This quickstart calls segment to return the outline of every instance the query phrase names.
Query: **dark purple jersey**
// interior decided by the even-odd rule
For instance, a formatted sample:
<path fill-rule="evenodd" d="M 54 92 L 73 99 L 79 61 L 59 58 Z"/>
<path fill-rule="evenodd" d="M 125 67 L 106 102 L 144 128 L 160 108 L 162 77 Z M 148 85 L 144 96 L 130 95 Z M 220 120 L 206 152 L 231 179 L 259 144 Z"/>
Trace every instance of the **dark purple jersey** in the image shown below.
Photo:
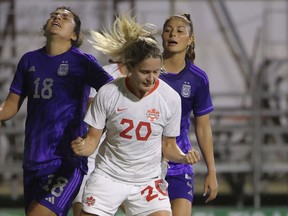
<path fill-rule="evenodd" d="M 10 88 L 11 92 L 28 98 L 27 105 L 27 116 L 25 128 L 25 139 L 23 161 L 23 168 L 30 170 L 42 169 L 50 165 L 60 165 L 64 159 L 87 172 L 87 158 L 75 156 L 70 146 L 70 142 L 79 136 L 83 136 L 86 132 L 87 128 L 83 120 L 85 115 L 90 88 L 89 86 L 93 87 L 97 90 L 103 85 L 113 79 L 109 74 L 104 71 L 93 56 L 82 52 L 80 49 L 73 47 L 65 53 L 55 56 L 48 56 L 43 48 L 24 54 L 19 62 L 16 73 Z"/>
<path fill-rule="evenodd" d="M 161 73 L 160 78 L 170 85 L 173 89 L 177 91 L 181 97 L 182 108 L 181 127 L 180 135 L 177 138 L 177 144 L 185 154 L 191 149 L 192 145 L 189 139 L 189 135 L 188 134 L 190 126 L 190 116 L 192 111 L 195 117 L 199 116 L 204 115 L 213 111 L 213 107 L 212 102 L 210 95 L 209 85 L 209 81 L 206 73 L 195 65 L 190 62 L 191 61 L 186 60 L 186 66 L 180 73 L 176 74 L 165 72 Z M 167 175 L 177 175 L 192 172 L 192 165 L 188 165 L 169 162 L 170 167 L 168 170 Z"/>

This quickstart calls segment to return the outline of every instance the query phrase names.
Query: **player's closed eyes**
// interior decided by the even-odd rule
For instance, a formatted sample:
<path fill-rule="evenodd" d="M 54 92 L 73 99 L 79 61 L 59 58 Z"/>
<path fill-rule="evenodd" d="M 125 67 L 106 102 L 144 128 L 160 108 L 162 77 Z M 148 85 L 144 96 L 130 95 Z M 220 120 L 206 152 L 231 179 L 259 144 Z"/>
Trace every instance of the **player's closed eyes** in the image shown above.
<path fill-rule="evenodd" d="M 50 15 L 50 18 L 55 19 L 53 18 L 57 18 L 60 14 L 61 19 L 68 20 L 73 18 L 71 17 L 67 14 L 59 13 L 54 13 Z"/>

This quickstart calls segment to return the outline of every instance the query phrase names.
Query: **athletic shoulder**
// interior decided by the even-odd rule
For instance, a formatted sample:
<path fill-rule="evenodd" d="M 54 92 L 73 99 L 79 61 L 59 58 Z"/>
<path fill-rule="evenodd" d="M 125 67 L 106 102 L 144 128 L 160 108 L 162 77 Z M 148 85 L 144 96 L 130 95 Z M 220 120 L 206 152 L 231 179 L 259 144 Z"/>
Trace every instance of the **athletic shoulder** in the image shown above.
<path fill-rule="evenodd" d="M 36 55 L 40 54 L 44 54 L 45 52 L 45 48 L 44 47 L 34 50 L 29 51 L 23 54 L 21 58 L 22 59 L 30 58 Z"/>
<path fill-rule="evenodd" d="M 159 84 L 160 90 L 165 97 L 171 98 L 172 101 L 181 101 L 181 99 L 178 93 L 168 84 L 164 81 L 160 79 L 157 80 L 159 80 Z"/>
<path fill-rule="evenodd" d="M 209 79 L 207 73 L 202 69 L 196 65 L 190 62 L 189 61 L 188 67 L 189 69 L 192 73 L 194 77 L 196 77 L 200 80 L 201 80 L 206 83 L 209 83 Z"/>
<path fill-rule="evenodd" d="M 117 63 L 111 63 L 113 64 L 104 65 L 103 68 L 106 72 L 110 74 L 114 79 L 119 77 L 123 76 L 122 72 L 120 68 L 120 65 Z"/>
<path fill-rule="evenodd" d="M 108 64 L 103 66 L 103 67 L 107 72 L 111 72 L 112 73 L 116 71 L 117 69 L 118 71 L 118 64 L 114 63 L 110 64 Z"/>
<path fill-rule="evenodd" d="M 77 58 L 79 58 L 83 60 L 84 61 L 94 61 L 98 63 L 94 55 L 91 54 L 83 51 L 82 49 L 76 47 L 72 47 L 70 50 L 70 52 L 77 56 Z"/>
<path fill-rule="evenodd" d="M 111 98 L 108 96 L 111 95 L 111 96 L 117 92 L 119 92 L 119 87 L 122 83 L 126 82 L 124 81 L 125 77 L 121 77 L 116 79 L 115 79 L 110 82 L 107 83 L 100 88 L 97 94 L 103 94 L 101 95 L 105 94 L 107 98 Z"/>

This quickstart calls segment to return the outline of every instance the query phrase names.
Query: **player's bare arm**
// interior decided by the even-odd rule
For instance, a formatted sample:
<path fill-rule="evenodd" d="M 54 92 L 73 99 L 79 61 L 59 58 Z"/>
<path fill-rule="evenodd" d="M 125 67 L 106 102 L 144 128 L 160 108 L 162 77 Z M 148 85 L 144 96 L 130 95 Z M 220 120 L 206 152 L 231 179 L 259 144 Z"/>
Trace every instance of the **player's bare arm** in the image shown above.
<path fill-rule="evenodd" d="M 0 128 L 2 125 L 2 113 L 3 109 L 2 108 L 2 103 L 0 106 Z"/>
<path fill-rule="evenodd" d="M 204 189 L 203 193 L 205 196 L 207 195 L 206 203 L 216 198 L 218 191 L 218 184 L 216 175 L 216 171 L 213 151 L 213 143 L 212 132 L 209 120 L 209 114 L 202 116 L 196 118 L 195 125 L 195 129 L 196 135 L 199 145 L 201 151 L 205 161 L 207 169 L 207 172 L 204 184 Z"/>
<path fill-rule="evenodd" d="M 99 144 L 103 131 L 103 129 L 98 129 L 91 127 L 90 127 L 88 132 L 85 138 L 79 137 L 71 142 L 71 146 L 75 154 L 79 156 L 89 156 L 93 154 Z"/>
<path fill-rule="evenodd" d="M 11 118 L 17 113 L 21 106 L 24 100 L 24 98 L 19 96 L 20 95 L 15 94 L 10 92 L 7 97 L 5 101 L 0 105 L 0 120 L 2 121 L 7 120 Z"/>
<path fill-rule="evenodd" d="M 187 154 L 184 154 L 181 150 L 176 143 L 176 138 L 174 137 L 169 137 L 163 136 L 162 143 L 162 149 L 164 157 L 170 161 L 178 163 L 192 164 L 197 163 L 200 159 L 200 155 L 199 151 L 196 150 L 192 148 L 192 149 L 187 152 Z"/>

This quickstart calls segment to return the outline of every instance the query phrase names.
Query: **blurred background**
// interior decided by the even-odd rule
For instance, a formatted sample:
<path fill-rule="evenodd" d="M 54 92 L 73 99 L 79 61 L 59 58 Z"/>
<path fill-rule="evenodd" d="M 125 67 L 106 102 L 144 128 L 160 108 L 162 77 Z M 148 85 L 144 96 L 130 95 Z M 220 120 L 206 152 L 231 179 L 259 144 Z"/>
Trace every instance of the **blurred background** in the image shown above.
<path fill-rule="evenodd" d="M 87 52 L 95 55 L 102 65 L 108 64 L 108 58 L 93 50 L 88 41 L 90 29 L 100 30 L 104 27 L 109 28 L 117 14 L 129 11 L 135 15 L 138 22 L 155 24 L 159 29 L 157 39 L 161 43 L 160 37 L 162 26 L 166 18 L 173 14 L 190 13 L 193 22 L 196 41 L 196 64 L 208 74 L 210 82 L 210 88 L 215 109 L 211 116 L 216 164 L 219 184 L 219 194 L 216 200 L 205 205 L 202 193 L 206 168 L 203 162 L 195 165 L 195 185 L 196 195 L 194 203 L 194 216 L 234 215 L 287 216 L 288 198 L 288 60 L 288 0 L 282 0 L 0 0 L 0 102 L 6 98 L 19 59 L 25 52 L 42 47 L 46 41 L 41 30 L 50 14 L 56 7 L 64 5 L 72 7 L 82 18 L 82 30 L 85 36 L 85 41 L 81 48 Z M 21 166 L 24 132 L 24 121 L 26 116 L 25 103 L 16 117 L 6 122 L 0 130 L 0 215 L 11 215 L 1 209 L 23 207 L 22 172 Z M 190 134 L 196 148 L 197 144 L 192 126 Z"/>

